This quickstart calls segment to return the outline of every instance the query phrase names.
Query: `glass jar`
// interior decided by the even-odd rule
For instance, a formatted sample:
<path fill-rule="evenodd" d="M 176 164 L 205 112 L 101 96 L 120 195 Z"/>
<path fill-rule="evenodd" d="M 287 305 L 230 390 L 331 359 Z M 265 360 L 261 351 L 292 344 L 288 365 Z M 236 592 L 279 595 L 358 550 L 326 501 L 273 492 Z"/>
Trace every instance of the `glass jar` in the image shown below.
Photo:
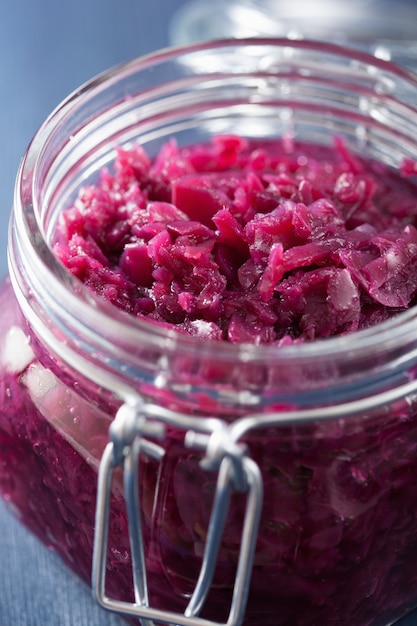
<path fill-rule="evenodd" d="M 21 519 L 41 540 L 57 551 L 78 576 L 91 583 L 101 605 L 145 624 L 166 622 L 188 626 L 206 626 L 216 623 L 272 626 L 340 624 L 386 626 L 417 605 L 417 394 L 417 311 L 413 308 L 373 328 L 343 337 L 283 347 L 209 342 L 133 318 L 97 298 L 55 259 L 50 245 L 60 213 L 73 201 L 81 185 L 96 180 L 100 170 L 114 159 L 116 148 L 138 140 L 152 155 L 173 135 L 180 145 L 206 141 L 216 133 L 235 133 L 251 138 L 291 137 L 328 146 L 336 134 L 342 136 L 349 149 L 396 168 L 404 157 L 417 159 L 417 79 L 407 71 L 368 55 L 332 45 L 301 41 L 256 39 L 207 43 L 159 52 L 111 70 L 80 89 L 53 112 L 34 138 L 22 162 L 17 181 L 9 244 L 10 276 L 2 286 L 0 311 L 1 339 L 0 486 L 2 494 Z"/>

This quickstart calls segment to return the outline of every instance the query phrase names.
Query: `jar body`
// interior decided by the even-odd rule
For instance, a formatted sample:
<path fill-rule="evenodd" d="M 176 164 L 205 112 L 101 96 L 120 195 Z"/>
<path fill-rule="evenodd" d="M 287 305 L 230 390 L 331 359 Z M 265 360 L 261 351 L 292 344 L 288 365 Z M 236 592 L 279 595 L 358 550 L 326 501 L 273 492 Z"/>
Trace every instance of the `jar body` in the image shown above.
<path fill-rule="evenodd" d="M 417 604 L 417 578 L 414 567 L 417 556 L 417 484 L 417 405 L 413 397 L 404 398 L 375 412 L 371 417 L 340 418 L 322 423 L 269 427 L 245 437 L 251 456 L 261 468 L 264 484 L 264 499 L 249 599 L 244 624 L 256 626 L 260 621 L 269 626 L 308 625 L 327 623 L 385 626 Z M 2 358 L 1 363 L 2 406 L 0 414 L 1 452 L 1 491 L 4 498 L 25 525 L 47 545 L 54 549 L 85 582 L 90 583 L 93 548 L 98 463 L 108 439 L 108 428 L 118 406 L 81 378 L 67 372 L 36 345 L 11 291 L 10 283 L 4 284 L 1 295 Z M 217 477 L 200 466 L 202 455 L 185 449 L 182 432 L 173 430 L 163 445 L 167 451 L 162 462 L 146 458 L 141 469 L 142 506 L 151 605 L 183 612 L 199 574 Z M 229 513 L 206 617 L 215 620 L 224 619 L 233 586 L 245 505 L 244 495 L 234 495 Z M 117 599 L 133 601 L 128 523 L 122 489 L 117 483 L 112 497 L 108 557 L 108 592 Z"/>
<path fill-rule="evenodd" d="M 236 132 L 250 137 L 289 136 L 328 145 L 333 134 L 342 134 L 351 148 L 396 167 L 403 156 L 417 158 L 417 112 L 413 107 L 417 85 L 407 73 L 335 47 L 262 40 L 197 47 L 185 52 L 168 52 L 109 74 L 67 102 L 41 129 L 22 166 L 11 239 L 11 281 L 2 286 L 0 327 L 2 407 L 0 413 L 2 494 L 26 524 L 86 581 L 90 579 L 94 543 L 97 472 L 117 410 L 132 394 L 163 409 L 199 418 L 202 424 L 213 417 L 228 425 L 255 414 L 257 418 L 238 438 L 261 471 L 264 493 L 244 626 L 289 626 L 342 625 L 385 626 L 417 605 L 417 496 L 416 313 L 408 312 L 375 332 L 277 351 L 260 347 L 214 347 L 126 317 L 93 297 L 62 270 L 48 247 L 55 222 L 81 184 L 97 176 L 99 168 L 111 162 L 115 147 L 138 139 L 153 152 L 172 134 L 182 143 L 202 141 L 217 132 Z M 172 420 L 165 432 L 160 459 L 146 452 L 140 456 L 140 504 L 150 605 L 183 614 L 200 572 L 216 490 L 217 470 L 204 467 L 205 452 L 188 448 L 183 427 Z M 215 622 L 226 621 L 239 557 L 247 494 L 233 493 L 220 545 L 213 582 L 202 616 Z M 108 593 L 118 599 L 134 603 L 128 519 L 121 475 L 114 473 L 106 564 Z"/>

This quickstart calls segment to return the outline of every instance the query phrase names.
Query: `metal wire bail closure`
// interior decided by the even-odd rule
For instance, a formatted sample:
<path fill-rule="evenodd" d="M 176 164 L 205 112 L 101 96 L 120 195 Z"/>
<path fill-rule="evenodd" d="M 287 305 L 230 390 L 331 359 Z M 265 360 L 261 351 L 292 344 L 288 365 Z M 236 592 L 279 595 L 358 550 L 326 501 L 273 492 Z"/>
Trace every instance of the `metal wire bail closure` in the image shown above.
<path fill-rule="evenodd" d="M 230 426 L 215 418 L 203 419 L 184 415 L 150 404 L 145 404 L 139 398 L 135 403 L 123 404 L 110 428 L 110 440 L 105 449 L 99 466 L 92 577 L 93 593 L 101 606 L 110 611 L 139 618 L 142 626 L 153 626 L 154 622 L 172 624 L 179 626 L 239 626 L 243 621 L 249 588 L 263 496 L 263 488 L 260 470 L 255 462 L 248 457 L 245 447 L 234 439 Z M 164 454 L 164 448 L 150 439 L 162 440 L 167 423 L 185 431 L 184 442 L 188 448 L 199 448 L 206 452 L 201 464 L 206 470 L 218 472 L 216 487 L 201 569 L 195 588 L 184 614 L 149 607 L 147 575 L 140 506 L 140 490 L 139 459 L 142 452 L 160 460 Z M 209 592 L 214 574 L 230 499 L 234 491 L 247 493 L 245 513 L 231 605 L 227 621 L 223 624 L 199 617 Z M 127 511 L 135 598 L 134 602 L 118 601 L 105 596 L 109 518 L 111 514 L 110 504 L 113 474 L 117 467 L 123 468 L 125 498 Z"/>

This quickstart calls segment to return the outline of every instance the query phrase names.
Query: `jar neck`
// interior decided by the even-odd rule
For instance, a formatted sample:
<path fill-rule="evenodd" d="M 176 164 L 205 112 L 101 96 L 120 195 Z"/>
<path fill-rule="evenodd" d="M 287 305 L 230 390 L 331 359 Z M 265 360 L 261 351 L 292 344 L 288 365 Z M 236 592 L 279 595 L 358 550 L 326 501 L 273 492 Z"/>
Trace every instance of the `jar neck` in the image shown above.
<path fill-rule="evenodd" d="M 375 394 L 407 383 L 417 362 L 417 313 L 412 309 L 375 328 L 350 335 L 301 345 L 277 346 L 233 345 L 191 337 L 127 315 L 97 297 L 62 267 L 53 254 L 51 244 L 56 216 L 89 172 L 98 170 L 125 135 L 127 122 L 141 109 L 147 124 L 129 131 L 128 140 L 135 134 L 152 137 L 172 119 L 179 115 L 187 101 L 189 108 L 184 114 L 187 120 L 205 105 L 210 112 L 216 102 L 206 102 L 205 81 L 212 88 L 212 73 L 218 84 L 221 74 L 218 64 L 207 64 L 207 54 L 217 55 L 220 44 L 193 47 L 190 51 L 170 51 L 128 64 L 97 79 L 71 97 L 51 115 L 36 135 L 24 158 L 18 175 L 9 241 L 10 278 L 23 314 L 45 348 L 82 375 L 126 400 L 134 393 L 147 393 L 169 403 L 174 400 L 194 410 L 210 411 L 215 405 L 230 413 L 270 409 L 280 406 L 314 406 L 339 403 Z M 284 43 L 258 40 L 245 44 L 250 49 L 251 71 L 256 77 L 257 58 L 265 79 L 265 47 L 283 47 Z M 195 68 L 199 54 L 204 54 L 206 77 L 201 72 L 195 79 L 198 84 L 190 104 L 188 100 L 190 66 Z M 327 46 L 323 59 L 333 55 L 333 62 L 345 61 L 350 52 Z M 301 63 L 297 55 L 310 53 L 305 42 L 293 42 L 295 63 Z M 227 42 L 228 53 L 238 54 L 244 43 Z M 361 95 L 364 91 L 363 80 L 372 75 L 366 66 L 359 81 Z M 149 127 L 148 117 L 153 105 L 158 107 L 158 114 Z M 219 95 L 222 115 L 226 115 L 223 89 Z M 167 71 L 176 56 L 175 70 L 179 76 L 173 76 Z M 157 81 L 149 92 L 142 87 L 150 80 Z M 319 44 L 311 44 L 315 55 L 320 55 Z M 247 99 L 253 96 L 253 85 L 250 81 Z M 271 75 L 277 72 L 275 60 L 271 67 Z M 271 100 L 270 86 L 264 98 Z M 126 98 L 127 84 L 133 94 Z M 189 55 L 193 65 L 184 63 Z M 201 124 L 201 117 L 196 117 L 195 125 Z"/>

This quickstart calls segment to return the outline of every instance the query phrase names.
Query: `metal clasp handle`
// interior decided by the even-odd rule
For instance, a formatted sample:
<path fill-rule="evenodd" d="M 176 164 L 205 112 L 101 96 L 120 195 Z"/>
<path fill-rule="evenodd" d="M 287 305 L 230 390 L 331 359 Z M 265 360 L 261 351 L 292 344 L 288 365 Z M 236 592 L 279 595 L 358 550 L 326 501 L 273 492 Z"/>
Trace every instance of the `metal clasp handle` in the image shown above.
<path fill-rule="evenodd" d="M 99 469 L 92 579 L 93 592 L 100 605 L 111 611 L 139 618 L 144 626 L 152 626 L 154 621 L 181 626 L 239 626 L 243 620 L 249 588 L 263 496 L 263 488 L 260 470 L 254 461 L 247 456 L 244 447 L 228 438 L 228 427 L 217 420 L 208 421 L 215 430 L 211 432 L 201 432 L 202 420 L 161 409 L 161 423 L 146 419 L 146 415 L 156 416 L 155 406 L 138 405 L 122 407 L 111 427 L 109 442 L 103 454 Z M 139 471 L 139 458 L 142 451 L 159 459 L 164 453 L 163 448 L 150 441 L 147 437 L 163 437 L 166 423 L 186 430 L 185 443 L 188 447 L 197 447 L 205 449 L 206 455 L 202 463 L 208 471 L 218 471 L 218 477 L 201 570 L 193 593 L 184 614 L 149 607 L 148 588 L 144 544 L 139 499 L 140 480 Z M 221 624 L 199 617 L 212 583 L 231 495 L 235 490 L 247 493 L 240 549 L 230 610 L 227 621 Z M 114 469 L 123 465 L 124 473 L 124 488 L 127 509 L 135 594 L 135 603 L 111 599 L 106 596 L 106 569 L 111 493 Z"/>

